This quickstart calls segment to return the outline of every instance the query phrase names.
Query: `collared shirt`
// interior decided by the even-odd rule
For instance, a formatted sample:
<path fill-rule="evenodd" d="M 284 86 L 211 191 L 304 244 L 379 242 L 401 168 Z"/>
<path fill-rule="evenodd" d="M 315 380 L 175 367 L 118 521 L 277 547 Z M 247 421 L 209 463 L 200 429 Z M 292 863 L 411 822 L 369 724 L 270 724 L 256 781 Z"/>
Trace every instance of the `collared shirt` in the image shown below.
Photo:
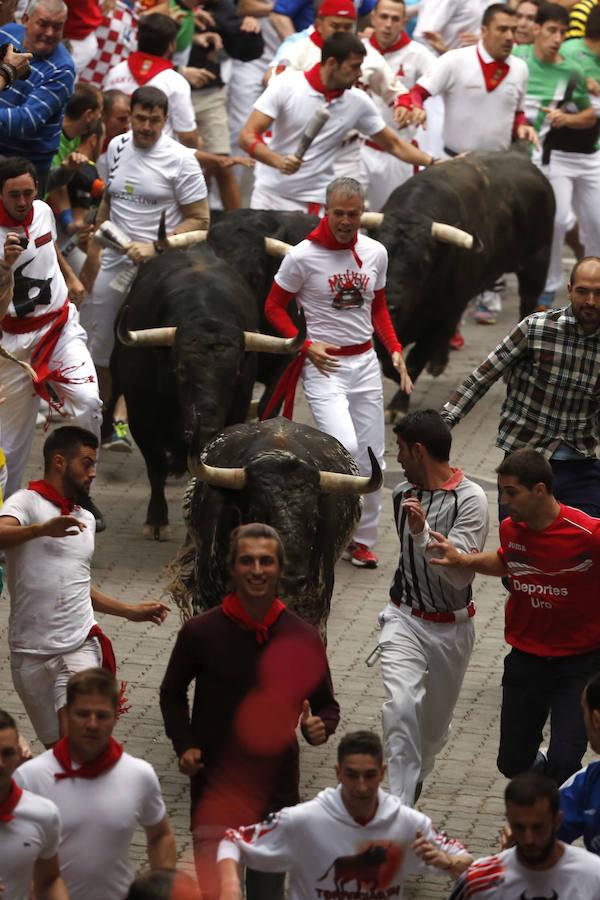
<path fill-rule="evenodd" d="M 531 315 L 517 325 L 453 394 L 444 408 L 443 415 L 450 426 L 456 424 L 485 394 L 492 384 L 507 375 L 507 394 L 501 410 L 498 435 L 495 445 L 508 452 L 527 445 L 532 445 L 549 459 L 560 443 L 564 442 L 587 457 L 595 456 L 600 436 L 600 330 L 587 335 L 577 321 L 570 306 Z"/>

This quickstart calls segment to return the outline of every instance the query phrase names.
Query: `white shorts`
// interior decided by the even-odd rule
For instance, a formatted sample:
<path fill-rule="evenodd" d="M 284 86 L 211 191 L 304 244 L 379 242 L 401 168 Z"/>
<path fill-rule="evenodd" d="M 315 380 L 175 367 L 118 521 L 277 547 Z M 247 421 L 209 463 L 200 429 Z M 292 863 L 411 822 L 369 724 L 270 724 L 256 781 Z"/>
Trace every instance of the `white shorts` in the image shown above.
<path fill-rule="evenodd" d="M 102 661 L 102 656 L 98 639 L 93 637 L 77 649 L 68 653 L 53 656 L 24 653 L 11 653 L 11 670 L 14 687 L 24 706 L 38 739 L 45 745 L 51 745 L 60 738 L 57 711 L 66 705 L 66 691 L 67 683 L 71 675 L 88 668 L 99 667 Z"/>
<path fill-rule="evenodd" d="M 293 198 L 285 197 L 279 194 L 272 192 L 268 189 L 264 189 L 255 183 L 252 193 L 250 203 L 250 208 L 257 210 L 269 210 L 301 212 L 308 214 L 319 215 L 324 214 L 324 204 L 320 201 L 297 200 Z"/>

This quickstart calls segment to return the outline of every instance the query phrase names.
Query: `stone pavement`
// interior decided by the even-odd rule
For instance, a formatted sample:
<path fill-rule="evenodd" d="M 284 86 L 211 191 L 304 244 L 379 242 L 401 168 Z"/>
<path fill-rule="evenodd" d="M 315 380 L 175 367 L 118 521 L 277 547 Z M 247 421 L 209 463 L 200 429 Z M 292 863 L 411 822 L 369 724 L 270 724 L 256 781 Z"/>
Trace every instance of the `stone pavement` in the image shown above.
<path fill-rule="evenodd" d="M 418 806 L 451 833 L 465 841 L 476 856 L 495 848 L 502 819 L 504 780 L 496 770 L 501 668 L 504 653 L 503 622 L 504 594 L 498 581 L 478 577 L 475 592 L 479 610 L 476 617 L 477 643 L 456 713 L 451 739 L 439 757 L 434 774 L 427 780 Z M 338 734 L 364 727 L 379 730 L 383 691 L 378 667 L 368 668 L 364 661 L 376 643 L 377 612 L 384 607 L 397 558 L 397 538 L 392 520 L 391 488 L 400 478 L 393 433 L 387 428 L 387 474 L 379 549 L 380 567 L 374 571 L 358 571 L 345 562 L 338 563 L 329 632 L 329 658 L 343 714 Z M 97 588 L 131 602 L 162 595 L 167 579 L 165 569 L 183 536 L 180 502 L 185 481 L 170 481 L 167 491 L 174 534 L 168 543 L 145 542 L 141 535 L 148 492 L 143 460 L 137 449 L 131 456 L 103 453 L 94 494 L 108 521 L 108 530 L 98 537 L 93 576 Z M 175 609 L 161 628 L 113 618 L 101 622 L 114 641 L 121 677 L 127 680 L 131 710 L 119 723 L 115 734 L 131 753 L 147 758 L 157 770 L 176 834 L 179 853 L 186 867 L 190 859 L 187 780 L 178 773 L 172 749 L 164 735 L 156 694 L 180 622 Z M 494 469 L 502 456 L 494 445 L 499 406 L 503 396 L 502 384 L 496 385 L 454 432 L 453 461 L 481 483 L 488 494 L 492 516 L 489 549 L 497 545 Z M 497 326 L 477 326 L 467 319 L 464 328 L 466 349 L 452 355 L 448 369 L 438 380 L 424 374 L 414 394 L 413 408 L 440 407 L 456 384 L 471 371 L 517 319 L 514 282 L 511 277 L 504 311 Z M 324 747 L 314 748 L 302 743 L 302 795 L 307 799 L 334 781 L 335 739 Z M 0 705 L 17 716 L 25 734 L 30 735 L 27 719 L 11 684 L 6 639 L 9 601 L 5 591 L 0 608 Z M 411 898 L 447 897 L 447 879 L 426 877 L 413 882 L 405 894 Z M 28 475 L 39 475 L 43 434 L 38 431 Z M 141 866 L 145 858 L 143 834 L 137 834 L 134 853 Z M 305 404 L 300 404 L 300 418 L 310 422 Z"/>

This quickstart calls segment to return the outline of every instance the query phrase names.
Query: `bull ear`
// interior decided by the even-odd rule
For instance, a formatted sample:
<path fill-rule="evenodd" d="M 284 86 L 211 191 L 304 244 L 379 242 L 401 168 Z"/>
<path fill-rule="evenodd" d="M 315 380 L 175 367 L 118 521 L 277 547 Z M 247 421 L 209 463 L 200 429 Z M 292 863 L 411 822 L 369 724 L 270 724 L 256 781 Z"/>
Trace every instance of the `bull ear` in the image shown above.
<path fill-rule="evenodd" d="M 157 241 L 165 241 L 166 237 L 166 210 L 163 210 L 161 214 L 158 231 Z"/>

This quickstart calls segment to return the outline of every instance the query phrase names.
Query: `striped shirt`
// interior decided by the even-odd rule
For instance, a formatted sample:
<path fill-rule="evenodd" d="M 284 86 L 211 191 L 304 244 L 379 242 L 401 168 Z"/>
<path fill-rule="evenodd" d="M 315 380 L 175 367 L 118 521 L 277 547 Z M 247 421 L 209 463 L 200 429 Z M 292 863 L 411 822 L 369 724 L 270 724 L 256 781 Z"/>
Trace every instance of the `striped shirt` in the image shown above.
<path fill-rule="evenodd" d="M 487 500 L 482 488 L 465 477 L 459 469 L 454 469 L 452 478 L 442 487 L 432 491 L 422 489 L 406 481 L 400 483 L 393 492 L 394 514 L 400 542 L 400 559 L 390 591 L 391 600 L 428 612 L 447 612 L 465 608 L 472 599 L 473 572 L 451 567 L 432 567 L 428 560 L 432 555 L 425 550 L 430 541 L 430 530 L 437 531 L 448 537 L 459 550 L 466 553 L 482 551 L 489 529 L 489 516 Z M 421 534 L 414 536 L 410 533 L 406 511 L 402 507 L 402 502 L 409 497 L 417 498 L 425 509 L 426 523 Z"/>
<path fill-rule="evenodd" d="M 70 55 L 63 45 L 59 45 L 48 57 L 34 56 L 31 61 L 31 73 L 26 80 L 18 80 L 10 87 L 0 93 L 0 155 L 26 157 L 41 171 L 49 170 L 52 158 L 59 145 L 64 109 L 69 98 L 73 92 L 75 77 L 75 68 Z M 8 24 L 0 29 L 0 44 L 12 43 L 18 51 L 23 52 L 24 27 L 16 24 Z"/>
<path fill-rule="evenodd" d="M 569 306 L 531 315 L 519 323 L 455 391 L 443 409 L 442 415 L 451 427 L 461 420 L 497 380 L 506 375 L 507 393 L 501 411 L 496 445 L 507 452 L 530 444 L 549 459 L 562 442 L 587 458 L 596 456 L 600 433 L 600 329 L 592 334 L 585 334 Z"/>
<path fill-rule="evenodd" d="M 588 18 L 593 8 L 595 7 L 598 0 L 579 0 L 571 9 L 569 15 L 569 27 L 565 36 L 566 40 L 573 38 L 580 38 L 585 36 L 585 31 Z"/>

